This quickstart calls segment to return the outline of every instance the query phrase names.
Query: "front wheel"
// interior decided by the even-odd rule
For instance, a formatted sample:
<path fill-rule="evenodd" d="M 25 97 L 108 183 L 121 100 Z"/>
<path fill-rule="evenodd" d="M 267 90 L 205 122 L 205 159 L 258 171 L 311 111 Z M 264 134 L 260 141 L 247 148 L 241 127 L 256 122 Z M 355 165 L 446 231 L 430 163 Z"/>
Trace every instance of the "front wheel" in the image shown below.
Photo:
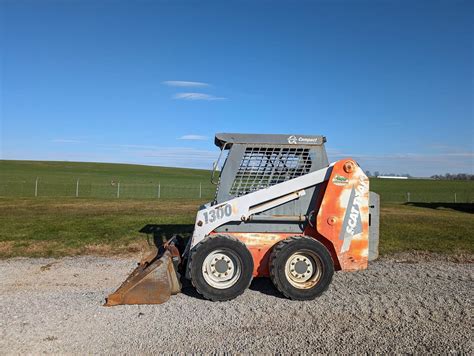
<path fill-rule="evenodd" d="M 330 254 L 326 247 L 313 238 L 301 236 L 294 236 L 279 242 L 273 249 L 270 258 L 270 276 L 273 283 L 278 290 L 288 298 L 296 300 L 311 300 L 322 294 L 328 287 L 331 282 L 334 271 L 334 265 Z"/>
<path fill-rule="evenodd" d="M 215 301 L 223 301 L 232 299 L 243 293 L 251 283 L 253 275 L 253 259 L 251 253 L 243 243 L 233 237 L 225 235 L 211 235 L 196 245 L 191 252 L 188 266 L 192 283 L 198 292 L 207 299 Z"/>

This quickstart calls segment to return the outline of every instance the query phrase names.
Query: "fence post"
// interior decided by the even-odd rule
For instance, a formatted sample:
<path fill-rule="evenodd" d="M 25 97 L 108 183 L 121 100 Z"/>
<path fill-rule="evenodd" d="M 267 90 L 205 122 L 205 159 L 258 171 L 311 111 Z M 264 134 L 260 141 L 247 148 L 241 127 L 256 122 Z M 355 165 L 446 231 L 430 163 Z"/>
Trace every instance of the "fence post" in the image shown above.
<path fill-rule="evenodd" d="M 76 186 L 76 197 L 79 197 L 79 179 L 77 179 Z"/>
<path fill-rule="evenodd" d="M 200 181 L 199 186 L 199 198 L 202 198 L 202 185 Z"/>
<path fill-rule="evenodd" d="M 158 199 L 160 199 L 161 193 L 161 185 L 159 182 L 158 186 L 158 190 L 157 193 Z"/>
<path fill-rule="evenodd" d="M 120 196 L 120 182 L 118 182 L 117 187 L 117 198 L 121 197 Z"/>
<path fill-rule="evenodd" d="M 410 192 L 407 192 L 407 202 L 410 202 Z"/>
<path fill-rule="evenodd" d="M 454 194 L 454 203 L 457 203 L 457 196 L 455 191 Z"/>
<path fill-rule="evenodd" d="M 35 197 L 39 196 L 38 195 L 38 176 L 35 181 Z"/>

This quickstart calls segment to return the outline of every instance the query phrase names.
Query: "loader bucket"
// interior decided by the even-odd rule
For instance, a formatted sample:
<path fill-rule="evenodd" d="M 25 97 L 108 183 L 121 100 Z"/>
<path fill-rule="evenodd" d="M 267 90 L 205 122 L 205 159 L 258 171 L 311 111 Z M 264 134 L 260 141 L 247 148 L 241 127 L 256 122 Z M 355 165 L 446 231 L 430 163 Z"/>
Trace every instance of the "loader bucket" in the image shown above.
<path fill-rule="evenodd" d="M 165 302 L 169 299 L 171 295 L 179 293 L 181 288 L 173 261 L 174 251 L 166 249 L 164 253 L 159 257 L 157 248 L 150 254 L 140 262 L 138 266 L 115 292 L 111 294 L 107 297 L 104 306 L 111 306 L 127 304 L 160 304 Z"/>

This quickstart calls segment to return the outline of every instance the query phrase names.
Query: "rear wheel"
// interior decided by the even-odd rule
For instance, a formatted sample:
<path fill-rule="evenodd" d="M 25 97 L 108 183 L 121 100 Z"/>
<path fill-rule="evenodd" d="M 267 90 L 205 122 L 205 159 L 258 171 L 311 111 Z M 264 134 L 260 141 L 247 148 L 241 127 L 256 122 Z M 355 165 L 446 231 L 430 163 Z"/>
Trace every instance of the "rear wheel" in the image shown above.
<path fill-rule="evenodd" d="M 334 268 L 333 262 L 329 251 L 318 241 L 310 237 L 294 236 L 280 242 L 274 247 L 270 256 L 270 274 L 272 282 L 279 291 L 288 298 L 298 300 L 311 300 L 322 294 L 328 287 L 332 279 Z"/>
<path fill-rule="evenodd" d="M 215 301 L 223 301 L 232 299 L 243 293 L 248 287 L 252 280 L 253 266 L 253 259 L 251 254 L 244 244 L 235 238 L 227 235 L 212 235 L 199 243 L 192 249 L 188 266 L 192 284 L 201 295 L 207 299 Z"/>

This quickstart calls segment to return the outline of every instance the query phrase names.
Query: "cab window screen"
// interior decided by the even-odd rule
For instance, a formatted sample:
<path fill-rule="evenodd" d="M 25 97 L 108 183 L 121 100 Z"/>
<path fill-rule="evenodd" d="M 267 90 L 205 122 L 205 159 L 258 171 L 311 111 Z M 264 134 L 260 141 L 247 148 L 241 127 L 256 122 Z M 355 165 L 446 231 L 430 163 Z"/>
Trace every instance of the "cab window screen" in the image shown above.
<path fill-rule="evenodd" d="M 247 147 L 244 154 L 229 194 L 235 196 L 239 196 L 271 186 L 300 176 L 309 173 L 311 168 L 312 162 L 307 148 L 282 148 L 260 147 Z"/>

